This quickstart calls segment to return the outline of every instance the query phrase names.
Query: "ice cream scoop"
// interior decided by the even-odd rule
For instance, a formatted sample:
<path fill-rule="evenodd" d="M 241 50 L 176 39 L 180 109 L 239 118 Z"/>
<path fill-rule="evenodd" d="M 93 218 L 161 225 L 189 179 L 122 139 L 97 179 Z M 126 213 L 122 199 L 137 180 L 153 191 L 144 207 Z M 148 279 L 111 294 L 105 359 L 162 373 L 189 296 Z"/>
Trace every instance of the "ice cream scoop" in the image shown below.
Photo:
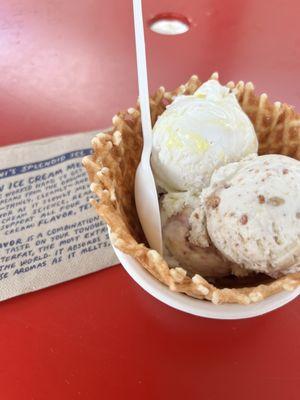
<path fill-rule="evenodd" d="M 275 278 L 285 274 L 300 271 L 300 162 L 287 156 L 279 155 L 264 155 L 251 157 L 236 163 L 229 164 L 214 172 L 209 187 L 203 190 L 201 197 L 206 220 L 208 233 L 214 245 L 227 258 L 249 270 L 265 273 Z"/>
<path fill-rule="evenodd" d="M 233 271 L 238 273 L 240 269 L 231 262 L 225 259 L 210 241 L 206 229 L 205 222 L 201 214 L 201 210 L 196 207 L 199 206 L 199 198 L 187 192 L 185 193 L 170 193 L 164 196 L 161 202 L 163 240 L 165 251 L 165 256 L 168 261 L 169 265 L 175 267 L 179 266 L 185 268 L 191 275 L 198 274 L 208 277 L 222 277 L 231 274 Z"/>
<path fill-rule="evenodd" d="M 185 95 L 179 96 L 172 102 L 158 119 L 153 129 L 153 141 L 151 162 L 157 184 L 166 192 L 175 191 L 199 191 L 208 185 L 212 174 L 215 169 L 229 162 L 237 161 L 250 154 L 257 152 L 258 144 L 256 135 L 252 124 L 248 117 L 241 108 L 235 96 L 228 88 L 221 85 L 217 81 L 212 79 L 201 85 L 194 95 Z"/>

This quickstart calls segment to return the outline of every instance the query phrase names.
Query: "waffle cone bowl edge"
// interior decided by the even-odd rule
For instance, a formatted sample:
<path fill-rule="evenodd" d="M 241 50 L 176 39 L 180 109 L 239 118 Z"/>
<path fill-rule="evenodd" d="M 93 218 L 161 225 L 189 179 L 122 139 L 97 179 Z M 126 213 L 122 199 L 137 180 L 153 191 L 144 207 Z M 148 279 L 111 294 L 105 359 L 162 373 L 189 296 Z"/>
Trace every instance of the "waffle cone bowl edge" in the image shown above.
<path fill-rule="evenodd" d="M 120 112 L 112 118 L 113 126 L 109 131 L 99 133 L 92 139 L 93 154 L 84 158 L 83 163 L 87 171 L 91 185 L 91 189 L 96 195 L 98 199 L 92 199 L 91 203 L 99 215 L 103 218 L 110 228 L 113 245 L 120 250 L 136 259 L 145 269 L 157 279 L 168 286 L 170 290 L 183 293 L 198 299 L 211 301 L 215 304 L 227 303 L 248 304 L 256 302 L 284 290 L 293 291 L 300 283 L 300 273 L 290 274 L 267 283 L 253 283 L 249 286 L 236 288 L 217 287 L 198 274 L 190 277 L 185 269 L 180 267 L 174 268 L 170 267 L 160 254 L 149 248 L 138 219 L 134 198 L 134 186 L 135 172 L 139 163 L 142 149 L 142 132 L 139 105 L 124 112 Z M 226 85 L 233 90 L 242 108 L 251 120 L 254 126 L 259 142 L 259 154 L 283 154 L 300 160 L 300 116 L 291 106 L 277 102 L 273 103 L 269 101 L 266 94 L 255 95 L 253 83 L 240 81 L 236 84 L 230 82 Z M 197 76 L 192 76 L 186 84 L 182 85 L 173 92 L 168 92 L 161 86 L 150 99 L 152 125 L 158 117 L 172 101 L 175 96 L 185 94 L 193 94 L 201 84 Z M 218 79 L 218 74 L 214 73 L 210 79 Z"/>

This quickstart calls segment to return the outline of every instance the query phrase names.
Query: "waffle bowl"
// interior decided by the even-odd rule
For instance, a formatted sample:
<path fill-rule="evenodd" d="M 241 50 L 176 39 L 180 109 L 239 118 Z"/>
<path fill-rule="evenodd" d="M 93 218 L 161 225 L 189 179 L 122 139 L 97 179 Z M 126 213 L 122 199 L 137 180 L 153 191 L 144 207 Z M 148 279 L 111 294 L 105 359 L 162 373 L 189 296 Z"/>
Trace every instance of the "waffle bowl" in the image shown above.
<path fill-rule="evenodd" d="M 139 163 L 142 149 L 142 135 L 139 106 L 131 108 L 114 116 L 112 129 L 104 133 L 99 133 L 92 141 L 93 154 L 84 158 L 83 163 L 87 171 L 91 185 L 91 190 L 97 195 L 98 199 L 92 199 L 91 203 L 97 212 L 108 224 L 112 243 L 115 248 L 136 260 L 144 269 L 174 292 L 179 292 L 200 300 L 207 300 L 215 304 L 230 303 L 245 305 L 258 302 L 277 293 L 284 291 L 292 291 L 300 286 L 300 273 L 290 274 L 275 280 L 265 282 L 257 281 L 243 287 L 218 287 L 199 275 L 189 276 L 186 270 L 180 267 L 175 268 L 169 267 L 163 257 L 154 250 L 147 247 L 147 243 L 138 219 L 134 198 L 134 184 L 135 172 Z M 232 81 L 226 84 L 235 94 L 242 108 L 252 121 L 259 140 L 259 154 L 277 153 L 300 159 L 300 117 L 291 106 L 279 102 L 271 103 L 268 99 L 266 94 L 255 95 L 253 83 L 240 82 L 235 85 Z M 201 84 L 197 76 L 192 76 L 186 84 L 181 86 L 172 92 L 166 92 L 161 86 L 150 100 L 152 125 L 175 96 L 182 94 L 193 94 Z M 218 79 L 218 74 L 214 73 L 210 79 Z"/>

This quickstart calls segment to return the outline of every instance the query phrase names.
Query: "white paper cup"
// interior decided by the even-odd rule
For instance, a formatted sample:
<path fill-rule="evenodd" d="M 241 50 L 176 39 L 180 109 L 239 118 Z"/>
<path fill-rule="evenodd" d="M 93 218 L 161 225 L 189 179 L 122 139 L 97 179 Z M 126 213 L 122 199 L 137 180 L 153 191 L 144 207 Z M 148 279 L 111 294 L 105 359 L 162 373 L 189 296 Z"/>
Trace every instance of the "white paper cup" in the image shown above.
<path fill-rule="evenodd" d="M 266 313 L 276 309 L 286 304 L 296 298 L 300 293 L 300 287 L 291 292 L 284 291 L 269 297 L 257 303 L 253 303 L 249 305 L 229 304 L 216 305 L 208 301 L 195 299 L 186 295 L 172 291 L 166 286 L 160 282 L 144 269 L 143 266 L 132 257 L 120 251 L 113 246 L 115 252 L 120 262 L 128 273 L 143 289 L 162 302 L 176 309 L 198 316 L 216 319 L 241 319 L 255 317 Z"/>

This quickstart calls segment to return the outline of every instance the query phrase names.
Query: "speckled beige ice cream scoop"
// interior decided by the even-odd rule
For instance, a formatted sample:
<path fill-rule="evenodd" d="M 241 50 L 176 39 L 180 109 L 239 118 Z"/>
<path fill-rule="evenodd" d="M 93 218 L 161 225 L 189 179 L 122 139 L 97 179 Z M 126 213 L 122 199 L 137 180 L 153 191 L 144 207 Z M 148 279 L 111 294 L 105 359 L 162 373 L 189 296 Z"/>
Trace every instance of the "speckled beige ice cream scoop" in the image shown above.
<path fill-rule="evenodd" d="M 229 259 L 241 265 L 246 269 L 265 273 L 275 278 L 285 274 L 300 271 L 300 162 L 291 158 L 281 155 L 267 155 L 263 156 L 254 156 L 236 163 L 229 164 L 214 172 L 209 187 L 202 192 L 202 201 L 209 236 L 215 246 Z"/>

